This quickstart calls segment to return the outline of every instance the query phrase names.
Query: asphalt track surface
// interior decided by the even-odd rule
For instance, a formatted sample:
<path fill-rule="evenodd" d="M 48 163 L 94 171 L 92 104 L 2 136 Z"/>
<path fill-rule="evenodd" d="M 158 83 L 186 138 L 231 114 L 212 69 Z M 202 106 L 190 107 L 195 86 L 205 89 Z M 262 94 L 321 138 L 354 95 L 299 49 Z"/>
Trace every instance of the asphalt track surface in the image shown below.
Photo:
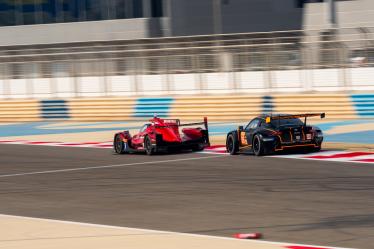
<path fill-rule="evenodd" d="M 0 213 L 5 214 L 141 228 L 223 236 L 230 236 L 237 232 L 262 232 L 266 240 L 319 245 L 361 248 L 374 248 L 374 169 L 373 165 L 274 158 L 259 158 L 248 155 L 233 156 L 190 153 L 150 156 L 142 155 L 114 155 L 111 150 L 88 148 L 77 148 L 11 145 L 0 145 Z"/>

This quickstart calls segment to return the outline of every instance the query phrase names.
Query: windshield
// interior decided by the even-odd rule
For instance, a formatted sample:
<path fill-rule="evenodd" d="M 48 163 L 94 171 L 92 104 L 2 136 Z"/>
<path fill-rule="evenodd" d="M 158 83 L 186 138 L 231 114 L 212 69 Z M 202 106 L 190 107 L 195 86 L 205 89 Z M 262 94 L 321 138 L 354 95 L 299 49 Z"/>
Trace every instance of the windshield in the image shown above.
<path fill-rule="evenodd" d="M 296 119 L 289 119 L 271 120 L 271 125 L 274 127 L 296 126 L 300 126 L 304 124 L 303 123 L 300 119 L 294 118 Z"/>

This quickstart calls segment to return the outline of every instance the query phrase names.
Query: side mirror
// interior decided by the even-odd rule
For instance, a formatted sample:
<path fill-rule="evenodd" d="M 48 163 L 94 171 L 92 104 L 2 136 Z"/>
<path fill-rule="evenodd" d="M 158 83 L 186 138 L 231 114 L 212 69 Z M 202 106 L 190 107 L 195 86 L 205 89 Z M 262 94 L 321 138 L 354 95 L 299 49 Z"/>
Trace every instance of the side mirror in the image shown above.
<path fill-rule="evenodd" d="M 325 118 L 325 113 L 322 113 L 320 117 L 321 117 L 321 119 Z"/>
<path fill-rule="evenodd" d="M 238 130 L 241 131 L 243 130 L 243 126 L 238 126 Z"/>

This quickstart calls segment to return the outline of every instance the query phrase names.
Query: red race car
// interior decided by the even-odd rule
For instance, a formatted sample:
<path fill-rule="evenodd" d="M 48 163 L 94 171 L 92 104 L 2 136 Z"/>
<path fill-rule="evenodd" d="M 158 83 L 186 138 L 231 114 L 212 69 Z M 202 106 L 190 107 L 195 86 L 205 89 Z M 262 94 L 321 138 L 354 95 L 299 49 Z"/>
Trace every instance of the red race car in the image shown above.
<path fill-rule="evenodd" d="M 140 130 L 138 134 L 131 136 L 129 131 L 120 132 L 115 134 L 113 146 L 116 153 L 123 154 L 133 152 L 146 152 L 146 154 L 151 155 L 158 152 L 174 150 L 185 150 L 189 149 L 195 151 L 199 151 L 204 150 L 205 147 L 210 146 L 208 130 L 208 124 L 206 116 L 203 122 L 197 123 L 180 124 L 180 119 L 162 119 L 155 116 L 150 122 L 144 125 Z"/>

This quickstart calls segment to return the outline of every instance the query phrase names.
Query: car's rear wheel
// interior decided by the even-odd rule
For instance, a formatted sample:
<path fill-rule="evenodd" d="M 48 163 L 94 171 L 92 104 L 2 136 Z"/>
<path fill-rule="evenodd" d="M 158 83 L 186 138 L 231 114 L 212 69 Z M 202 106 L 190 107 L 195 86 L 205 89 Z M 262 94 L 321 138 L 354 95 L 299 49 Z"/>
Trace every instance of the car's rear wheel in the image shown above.
<path fill-rule="evenodd" d="M 314 147 L 312 150 L 312 152 L 319 152 L 321 150 L 321 146 L 317 146 L 319 147 Z"/>
<path fill-rule="evenodd" d="M 264 146 L 262 140 L 261 140 L 259 135 L 255 135 L 253 139 L 253 145 L 252 143 L 253 152 L 256 156 L 260 156 L 264 154 Z"/>
<path fill-rule="evenodd" d="M 116 135 L 114 139 L 114 144 L 113 142 L 114 149 L 117 154 L 124 154 L 126 153 L 125 148 L 124 142 L 122 140 L 120 135 Z"/>
<path fill-rule="evenodd" d="M 152 146 L 151 140 L 147 135 L 144 140 L 144 145 L 145 151 L 147 155 L 151 155 L 154 154 L 154 150 Z"/>
<path fill-rule="evenodd" d="M 233 134 L 229 134 L 231 135 L 228 135 L 226 142 L 226 151 L 232 155 L 233 155 L 237 154 L 238 150 L 237 138 L 236 140 Z"/>

